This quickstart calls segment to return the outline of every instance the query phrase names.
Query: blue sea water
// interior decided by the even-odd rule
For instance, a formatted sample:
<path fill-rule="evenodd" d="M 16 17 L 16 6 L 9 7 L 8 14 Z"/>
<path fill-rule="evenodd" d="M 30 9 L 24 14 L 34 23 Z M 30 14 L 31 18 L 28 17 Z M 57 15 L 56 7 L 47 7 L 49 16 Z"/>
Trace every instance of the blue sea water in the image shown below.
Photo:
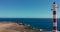
<path fill-rule="evenodd" d="M 41 29 L 46 30 L 52 30 L 53 28 L 53 23 L 52 18 L 0 18 L 0 22 L 16 22 L 25 24 L 29 24 L 31 28 Z M 58 23 L 57 21 L 58 24 L 57 25 L 59 26 L 57 27 L 59 31 L 60 29 L 60 18 L 57 19 Z"/>

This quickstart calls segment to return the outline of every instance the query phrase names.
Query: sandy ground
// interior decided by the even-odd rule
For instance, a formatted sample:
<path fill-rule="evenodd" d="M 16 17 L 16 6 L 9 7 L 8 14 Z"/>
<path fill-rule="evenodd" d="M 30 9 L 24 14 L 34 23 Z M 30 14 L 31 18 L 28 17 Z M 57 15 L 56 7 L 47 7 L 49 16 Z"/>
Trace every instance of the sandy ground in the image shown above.
<path fill-rule="evenodd" d="M 42 32 L 28 27 L 24 25 L 20 25 L 16 23 L 8 22 L 0 22 L 0 32 Z M 45 31 L 48 32 L 50 31 Z M 45 32 L 44 30 L 43 32 Z"/>

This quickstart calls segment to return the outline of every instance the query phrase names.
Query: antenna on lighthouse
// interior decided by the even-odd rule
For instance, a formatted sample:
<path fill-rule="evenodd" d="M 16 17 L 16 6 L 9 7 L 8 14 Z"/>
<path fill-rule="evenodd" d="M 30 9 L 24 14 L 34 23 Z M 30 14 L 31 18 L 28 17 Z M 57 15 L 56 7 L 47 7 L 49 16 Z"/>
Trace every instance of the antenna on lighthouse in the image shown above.
<path fill-rule="evenodd" d="M 53 4 L 56 4 L 56 0 L 54 0 Z"/>

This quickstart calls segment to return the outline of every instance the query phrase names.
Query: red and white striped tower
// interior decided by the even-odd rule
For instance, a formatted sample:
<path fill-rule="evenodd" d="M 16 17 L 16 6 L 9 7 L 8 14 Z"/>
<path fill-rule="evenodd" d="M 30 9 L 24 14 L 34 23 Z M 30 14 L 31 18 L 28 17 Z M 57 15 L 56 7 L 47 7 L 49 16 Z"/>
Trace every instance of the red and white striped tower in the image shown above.
<path fill-rule="evenodd" d="M 57 12 L 57 5 L 54 0 L 53 5 L 53 32 L 58 32 L 57 29 L 57 14 L 56 16 Z"/>

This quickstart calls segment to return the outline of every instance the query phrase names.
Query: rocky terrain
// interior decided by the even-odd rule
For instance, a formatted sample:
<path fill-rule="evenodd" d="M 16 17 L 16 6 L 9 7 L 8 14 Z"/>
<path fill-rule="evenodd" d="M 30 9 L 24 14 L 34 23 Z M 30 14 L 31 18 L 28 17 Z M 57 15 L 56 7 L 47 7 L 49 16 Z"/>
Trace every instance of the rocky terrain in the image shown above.
<path fill-rule="evenodd" d="M 11 22 L 0 22 L 0 32 L 40 32 L 40 31 L 33 29 L 25 25 L 20 24 Z"/>

